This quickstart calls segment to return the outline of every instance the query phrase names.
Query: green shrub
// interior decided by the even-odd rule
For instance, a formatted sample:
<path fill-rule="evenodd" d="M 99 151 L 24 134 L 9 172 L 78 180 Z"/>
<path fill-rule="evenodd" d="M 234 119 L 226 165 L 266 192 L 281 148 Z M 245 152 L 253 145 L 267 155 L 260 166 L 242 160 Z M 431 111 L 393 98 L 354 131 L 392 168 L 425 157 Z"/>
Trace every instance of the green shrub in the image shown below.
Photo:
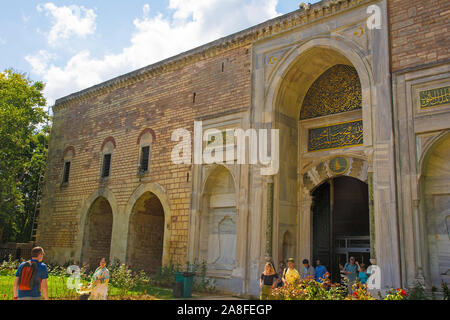
<path fill-rule="evenodd" d="M 409 292 L 408 296 L 408 300 L 429 300 L 429 299 L 426 294 L 424 286 L 421 283 L 417 281 L 414 286 Z"/>
<path fill-rule="evenodd" d="M 283 287 L 273 289 L 272 292 L 271 299 L 276 300 L 344 300 L 347 295 L 347 287 L 342 286 L 339 284 L 328 284 L 320 283 L 314 280 L 304 280 L 295 285 L 287 285 Z"/>
<path fill-rule="evenodd" d="M 0 275 L 5 276 L 14 276 L 15 273 L 19 265 L 19 261 L 15 260 L 12 260 L 12 256 L 10 255 L 9 254 L 8 260 L 3 261 L 1 265 L 0 266 Z"/>
<path fill-rule="evenodd" d="M 136 286 L 136 282 L 131 270 L 124 264 L 122 264 L 118 267 L 115 267 L 109 270 L 110 274 L 110 279 L 109 283 L 115 287 L 119 289 L 119 293 L 122 297 L 126 295 L 132 289 Z"/>
<path fill-rule="evenodd" d="M 151 275 L 149 280 L 152 285 L 154 285 L 168 288 L 172 288 L 174 284 L 175 280 L 175 272 L 179 272 L 181 270 L 180 269 L 179 265 L 175 265 L 171 263 L 167 266 L 164 266 L 158 267 L 157 272 Z"/>
<path fill-rule="evenodd" d="M 449 297 L 450 299 L 450 294 L 448 286 L 446 282 L 442 281 L 441 285 L 443 292 L 443 296 L 444 294 L 443 300 L 450 300 Z"/>
<path fill-rule="evenodd" d="M 207 265 L 206 261 L 203 261 L 200 265 L 194 264 L 194 268 L 197 272 L 197 273 L 194 279 L 194 283 L 193 290 L 198 292 L 202 292 L 211 293 L 216 292 L 216 280 L 211 278 L 207 276 Z"/>

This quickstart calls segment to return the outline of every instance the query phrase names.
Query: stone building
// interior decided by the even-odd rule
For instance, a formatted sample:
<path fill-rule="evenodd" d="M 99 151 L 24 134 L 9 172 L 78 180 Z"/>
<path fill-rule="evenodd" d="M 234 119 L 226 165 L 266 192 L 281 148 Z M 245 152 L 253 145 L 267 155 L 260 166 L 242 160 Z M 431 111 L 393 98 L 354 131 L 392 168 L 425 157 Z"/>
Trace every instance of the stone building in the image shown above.
<path fill-rule="evenodd" d="M 55 105 L 44 194 L 36 243 L 45 247 L 48 260 L 63 263 L 70 261 L 95 263 L 100 257 L 115 258 L 150 272 L 162 265 L 206 260 L 209 275 L 216 279 L 218 287 L 238 293 L 258 293 L 258 280 L 267 256 L 278 262 L 291 256 L 298 260 L 320 258 L 335 278 L 337 267 L 353 254 L 361 263 L 375 257 L 382 273 L 382 287 L 411 287 L 418 281 L 439 288 L 441 281 L 449 281 L 450 255 L 450 95 L 449 32 L 450 2 L 443 0 L 324 0 L 149 66 L 57 100 Z M 170 155 L 178 142 L 171 139 L 173 131 L 182 128 L 194 133 L 194 121 L 202 121 L 202 129 L 279 129 L 279 171 L 273 175 L 262 175 L 260 164 L 239 164 L 232 159 L 224 164 L 174 164 Z M 235 148 L 235 140 L 226 135 L 226 147 Z"/>

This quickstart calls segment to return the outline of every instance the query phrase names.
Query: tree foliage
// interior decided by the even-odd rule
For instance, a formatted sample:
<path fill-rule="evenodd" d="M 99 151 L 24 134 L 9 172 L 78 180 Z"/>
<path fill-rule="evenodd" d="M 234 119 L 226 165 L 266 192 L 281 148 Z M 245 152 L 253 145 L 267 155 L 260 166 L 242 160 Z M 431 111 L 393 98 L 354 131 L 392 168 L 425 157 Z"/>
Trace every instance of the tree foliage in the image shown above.
<path fill-rule="evenodd" d="M 44 168 L 47 142 L 49 129 L 44 123 L 46 116 L 43 107 L 47 104 L 42 92 L 45 85 L 40 81 L 35 82 L 29 79 L 24 75 L 11 70 L 6 70 L 0 74 L 0 227 L 3 241 L 27 241 L 31 230 L 31 221 L 35 205 L 38 179 Z"/>

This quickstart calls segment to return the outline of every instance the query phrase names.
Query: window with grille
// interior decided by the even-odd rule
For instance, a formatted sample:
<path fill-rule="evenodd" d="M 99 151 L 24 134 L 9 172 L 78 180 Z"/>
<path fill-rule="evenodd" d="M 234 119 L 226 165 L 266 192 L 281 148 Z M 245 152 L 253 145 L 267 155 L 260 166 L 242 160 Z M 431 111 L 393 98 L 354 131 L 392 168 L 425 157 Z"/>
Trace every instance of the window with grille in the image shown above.
<path fill-rule="evenodd" d="M 66 183 L 70 182 L 69 181 L 70 169 L 71 163 L 70 161 L 66 161 L 64 166 L 63 181 L 61 182 Z"/>
<path fill-rule="evenodd" d="M 139 172 L 148 172 L 149 168 L 150 150 L 150 146 L 146 146 L 141 148 L 141 159 Z"/>
<path fill-rule="evenodd" d="M 103 157 L 102 176 L 101 174 L 102 178 L 105 178 L 110 176 L 111 156 L 113 155 L 109 154 L 105 154 Z"/>

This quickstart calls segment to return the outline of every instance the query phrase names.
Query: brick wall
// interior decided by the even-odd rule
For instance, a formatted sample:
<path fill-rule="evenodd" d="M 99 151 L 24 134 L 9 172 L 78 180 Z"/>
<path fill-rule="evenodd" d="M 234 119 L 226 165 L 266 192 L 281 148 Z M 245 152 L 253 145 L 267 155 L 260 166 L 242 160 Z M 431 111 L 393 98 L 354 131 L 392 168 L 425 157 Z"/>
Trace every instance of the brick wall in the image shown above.
<path fill-rule="evenodd" d="M 53 247 L 67 248 L 74 255 L 73 249 L 79 229 L 77 213 L 80 209 L 83 201 L 100 188 L 105 187 L 109 188 L 116 198 L 118 210 L 123 211 L 134 190 L 143 182 L 155 182 L 160 184 L 168 194 L 172 219 L 170 224 L 171 236 L 169 249 L 171 260 L 175 262 L 184 260 L 187 248 L 188 222 L 192 182 L 187 179 L 188 174 L 192 177 L 190 165 L 175 165 L 170 162 L 171 151 L 176 142 L 171 142 L 171 133 L 178 128 L 185 128 L 193 132 L 193 123 L 195 118 L 250 106 L 251 64 L 251 51 L 248 45 L 222 51 L 212 57 L 189 63 L 178 69 L 161 73 L 127 86 L 114 89 L 106 93 L 75 102 L 60 109 L 56 108 L 49 146 L 49 161 L 47 167 L 46 182 L 38 233 L 38 243 L 49 249 Z M 152 146 L 150 170 L 148 175 L 141 178 L 137 176 L 137 166 L 139 154 L 138 137 L 145 128 L 151 128 L 157 137 Z M 111 175 L 107 182 L 100 182 L 101 150 L 103 142 L 108 137 L 113 137 L 116 143 L 112 159 Z M 76 151 L 71 164 L 70 179 L 67 186 L 61 186 L 62 172 L 64 164 L 62 157 L 65 149 L 72 145 Z M 193 103 L 193 92 L 197 94 Z"/>
<path fill-rule="evenodd" d="M 450 58 L 449 48 L 450 46 L 449 34 L 450 30 L 450 1 L 446 0 L 388 0 L 390 26 L 392 59 L 392 70 L 394 71 L 419 65 L 442 61 Z"/>

